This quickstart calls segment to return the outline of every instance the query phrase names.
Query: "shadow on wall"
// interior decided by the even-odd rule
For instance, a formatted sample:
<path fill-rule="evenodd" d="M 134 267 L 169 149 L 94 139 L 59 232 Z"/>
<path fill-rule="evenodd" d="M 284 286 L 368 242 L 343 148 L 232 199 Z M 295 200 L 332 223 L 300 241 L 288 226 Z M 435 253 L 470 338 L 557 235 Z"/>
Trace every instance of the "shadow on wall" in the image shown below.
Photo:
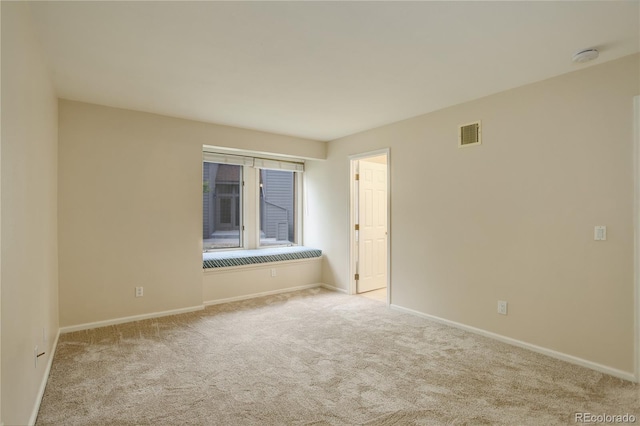
<path fill-rule="evenodd" d="M 326 256 L 323 256 L 322 263 L 322 282 L 330 286 L 337 287 L 336 283 L 338 282 L 335 272 Z M 348 291 L 347 288 L 343 290 Z"/>

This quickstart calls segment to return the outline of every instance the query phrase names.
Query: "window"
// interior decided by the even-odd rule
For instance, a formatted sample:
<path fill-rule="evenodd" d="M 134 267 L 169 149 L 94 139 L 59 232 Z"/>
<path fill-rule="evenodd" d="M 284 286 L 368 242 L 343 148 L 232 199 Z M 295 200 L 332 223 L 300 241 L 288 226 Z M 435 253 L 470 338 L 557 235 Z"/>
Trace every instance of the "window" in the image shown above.
<path fill-rule="evenodd" d="M 203 162 L 203 248 L 208 249 L 235 248 L 242 247 L 242 201 L 242 166 L 207 162 Z"/>
<path fill-rule="evenodd" d="M 260 246 L 287 245 L 296 245 L 295 231 L 296 227 L 296 185 L 295 172 L 278 170 L 272 170 L 260 169 L 259 174 L 259 182 L 260 200 L 259 204 L 260 216 Z"/>
<path fill-rule="evenodd" d="M 304 163 L 207 152 L 205 149 L 203 161 L 203 251 L 239 249 L 254 249 L 260 247 L 288 246 L 301 244 L 300 233 L 301 174 Z"/>

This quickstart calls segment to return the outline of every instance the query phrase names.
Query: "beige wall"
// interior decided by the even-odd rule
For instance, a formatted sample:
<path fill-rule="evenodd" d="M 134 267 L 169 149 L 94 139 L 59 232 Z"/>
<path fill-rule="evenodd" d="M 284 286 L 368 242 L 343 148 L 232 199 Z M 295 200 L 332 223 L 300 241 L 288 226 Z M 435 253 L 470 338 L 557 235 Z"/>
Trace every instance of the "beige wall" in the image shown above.
<path fill-rule="evenodd" d="M 348 289 L 348 155 L 390 147 L 391 211 L 391 262 L 392 304 L 503 335 L 627 372 L 634 369 L 633 198 L 633 141 L 632 98 L 639 93 L 637 55 L 596 66 L 330 142 L 326 163 L 312 162 L 307 166 L 308 222 L 323 225 L 307 229 L 305 244 L 323 249 L 326 259 L 323 265 L 323 282 Z M 457 148 L 457 125 L 482 119 L 483 143 L 478 147 Z M 593 226 L 608 226 L 608 241 L 593 241 Z M 496 313 L 497 300 L 509 301 L 509 316 L 501 316 Z"/>
<path fill-rule="evenodd" d="M 59 209 L 60 255 L 60 319 L 61 327 L 203 305 L 203 279 L 201 249 L 202 205 L 201 178 L 202 144 L 313 158 L 325 158 L 325 143 L 161 116 L 76 102 L 61 100 L 59 106 L 60 116 Z M 135 286 L 144 286 L 144 298 L 134 298 Z"/>
<path fill-rule="evenodd" d="M 1 240 L 1 317 L 2 421 L 7 425 L 28 424 L 39 401 L 38 397 L 58 328 L 58 313 L 57 292 L 58 288 L 57 209 L 57 102 L 33 27 L 28 6 L 24 3 L 2 2 L 2 43 L 1 168 L 2 235 Z M 37 344 L 46 354 L 34 365 L 34 348 Z M 47 341 L 43 342 L 43 329 Z"/>
<path fill-rule="evenodd" d="M 258 294 L 282 291 L 293 288 L 321 283 L 321 258 L 282 262 L 231 268 L 210 269 L 204 272 L 203 299 L 205 303 L 219 302 L 229 299 L 236 299 Z M 277 272 L 275 277 L 270 274 L 273 268 Z"/>

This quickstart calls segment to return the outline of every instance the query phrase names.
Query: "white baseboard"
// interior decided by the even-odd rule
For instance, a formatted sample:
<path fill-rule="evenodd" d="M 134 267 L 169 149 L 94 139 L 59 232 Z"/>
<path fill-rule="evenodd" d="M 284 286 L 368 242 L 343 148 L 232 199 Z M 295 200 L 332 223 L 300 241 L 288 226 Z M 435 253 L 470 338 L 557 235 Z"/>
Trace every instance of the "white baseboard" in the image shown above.
<path fill-rule="evenodd" d="M 50 354 L 48 358 L 47 364 L 44 375 L 42 379 L 41 383 L 31 416 L 29 420 L 29 426 L 33 426 L 35 424 L 46 386 L 52 365 L 54 357 L 57 347 L 60 334 L 60 329 L 56 335 Z M 0 426 L 4 426 L 4 423 L 0 423 Z"/>
<path fill-rule="evenodd" d="M 192 306 L 194 307 L 182 308 L 173 310 L 157 312 L 113 319 L 64 327 L 60 328 L 60 334 L 108 326 L 143 320 L 180 314 L 198 311 L 204 309 L 204 305 Z"/>
<path fill-rule="evenodd" d="M 344 289 L 333 286 L 326 284 L 321 284 L 321 287 L 326 289 L 332 291 L 340 292 L 346 294 L 348 293 L 346 289 Z"/>
<path fill-rule="evenodd" d="M 526 349 L 557 359 L 587 368 L 622 379 L 634 382 L 638 382 L 638 378 L 633 373 L 620 370 L 570 355 L 511 338 L 481 329 L 452 321 L 396 305 L 391 304 L 390 308 L 397 311 L 414 315 L 434 321 L 443 324 L 467 331 L 515 346 Z"/>
<path fill-rule="evenodd" d="M 238 301 L 251 299 L 259 297 L 291 292 L 308 289 L 315 288 L 323 286 L 323 284 L 319 283 L 312 284 L 275 290 L 251 294 L 228 298 L 205 301 L 203 305 L 208 306 Z"/>

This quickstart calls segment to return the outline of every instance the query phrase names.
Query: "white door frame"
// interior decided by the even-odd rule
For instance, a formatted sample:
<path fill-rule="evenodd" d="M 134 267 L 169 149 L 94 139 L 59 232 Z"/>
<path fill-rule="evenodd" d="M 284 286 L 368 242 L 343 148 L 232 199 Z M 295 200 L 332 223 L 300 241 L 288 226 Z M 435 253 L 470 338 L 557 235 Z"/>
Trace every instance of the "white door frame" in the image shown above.
<path fill-rule="evenodd" d="M 633 100 L 634 122 L 634 212 L 633 218 L 634 224 L 634 329 L 635 369 L 634 374 L 636 383 L 640 381 L 640 258 L 639 260 L 640 252 L 640 96 L 635 96 Z"/>
<path fill-rule="evenodd" d="M 387 248 L 387 307 L 391 302 L 391 240 L 392 236 L 391 221 L 391 189 L 390 148 L 382 149 L 348 156 L 349 164 L 349 212 L 348 228 L 349 242 L 349 275 L 347 278 L 349 295 L 355 295 L 357 291 L 355 276 L 356 270 L 356 255 L 355 226 L 356 221 L 355 214 L 355 205 L 354 201 L 356 192 L 355 178 L 355 161 L 375 156 L 386 155 L 387 163 L 387 207 Z"/>

